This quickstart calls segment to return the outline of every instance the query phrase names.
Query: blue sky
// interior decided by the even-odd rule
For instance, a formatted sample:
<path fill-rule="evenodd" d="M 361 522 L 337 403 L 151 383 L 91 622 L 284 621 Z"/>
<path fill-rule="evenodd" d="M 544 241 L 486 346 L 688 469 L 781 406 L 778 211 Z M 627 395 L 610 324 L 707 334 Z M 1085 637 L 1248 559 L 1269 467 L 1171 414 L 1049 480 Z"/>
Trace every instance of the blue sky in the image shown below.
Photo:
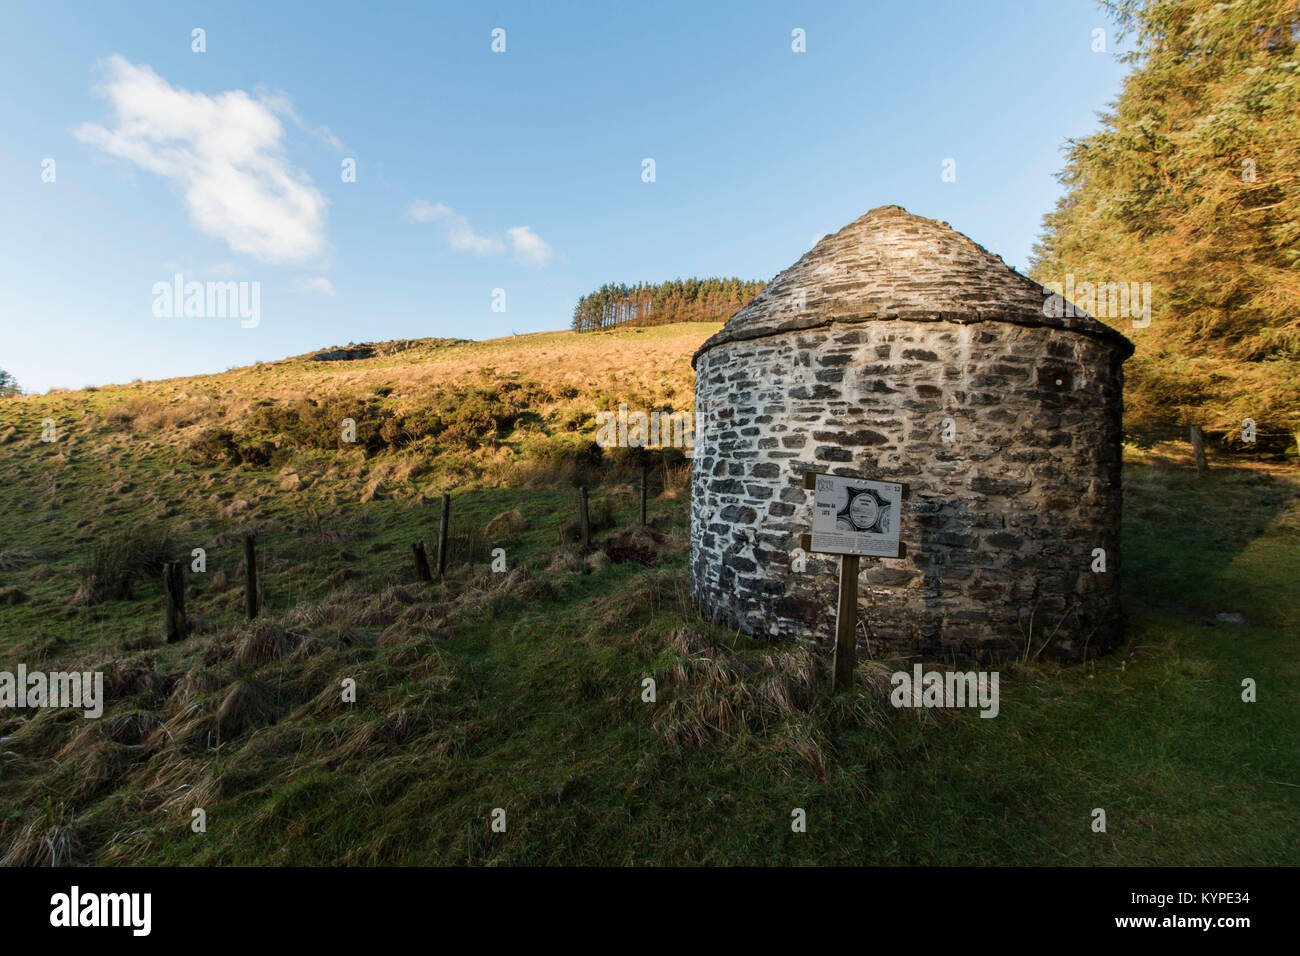
<path fill-rule="evenodd" d="M 352 341 L 439 336 L 480 338 L 567 327 L 576 297 L 606 281 L 656 281 L 694 275 L 767 279 L 806 253 L 815 239 L 886 203 L 944 220 L 1021 269 L 1061 187 L 1055 180 L 1065 139 L 1090 132 L 1121 86 L 1113 24 L 1086 0 L 880 3 L 521 3 L 517 4 L 171 3 L 6 4 L 0 34 L 0 361 L 30 391 L 216 371 Z M 180 272 L 187 281 L 259 283 L 260 313 L 256 328 L 229 317 L 178 318 L 154 315 L 154 286 Z M 806 53 L 791 50 L 795 28 L 806 31 Z M 505 53 L 490 49 L 495 28 L 505 29 Z M 194 28 L 205 30 L 206 52 L 192 51 Z M 505 289 L 505 312 L 492 311 L 493 289 Z M 942 182 L 942 163 L 955 159 L 956 181 Z M 356 182 L 341 181 L 346 159 L 356 160 Z M 655 182 L 643 182 L 643 159 L 655 161 Z M 1092 51 L 1098 28 L 1106 30 L 1107 52 Z"/>

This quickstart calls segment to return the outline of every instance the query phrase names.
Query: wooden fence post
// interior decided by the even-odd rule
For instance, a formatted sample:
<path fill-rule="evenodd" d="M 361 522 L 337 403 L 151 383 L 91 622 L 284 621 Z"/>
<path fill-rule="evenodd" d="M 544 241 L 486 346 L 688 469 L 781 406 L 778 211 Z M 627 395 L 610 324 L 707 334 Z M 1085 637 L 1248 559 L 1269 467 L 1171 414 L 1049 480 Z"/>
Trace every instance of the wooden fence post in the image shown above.
<path fill-rule="evenodd" d="M 412 543 L 412 549 L 414 557 L 418 579 L 422 582 L 432 582 L 432 575 L 425 548 L 423 541 Z"/>
<path fill-rule="evenodd" d="M 164 563 L 163 580 L 165 594 L 166 622 L 166 639 L 168 643 L 184 640 L 188 633 L 188 625 L 186 616 L 184 587 L 185 583 L 184 563 L 177 561 Z"/>
<path fill-rule="evenodd" d="M 639 518 L 641 527 L 645 527 L 647 523 L 647 469 L 642 466 L 641 473 L 641 479 L 639 493 L 640 505 Z"/>
<path fill-rule="evenodd" d="M 259 610 L 259 603 L 257 585 L 256 556 L 254 538 L 253 533 L 247 533 L 244 539 L 245 587 L 245 607 L 247 620 L 252 621 L 257 617 Z"/>
<path fill-rule="evenodd" d="M 1207 472 L 1208 468 L 1205 449 L 1203 432 L 1200 426 L 1194 425 L 1190 427 L 1190 437 L 1198 474 L 1203 474 Z"/>
<path fill-rule="evenodd" d="M 439 534 L 437 552 L 437 563 L 438 576 L 441 580 L 445 575 L 448 557 L 447 550 L 450 516 L 450 493 L 443 493 L 441 500 Z"/>
<path fill-rule="evenodd" d="M 834 682 L 833 691 L 837 693 L 851 689 L 856 661 L 856 636 L 859 556 L 855 554 L 843 554 L 841 559 L 836 627 L 836 645 L 834 655 Z"/>
<path fill-rule="evenodd" d="M 584 550 L 589 550 L 591 533 L 588 506 L 588 494 L 586 486 L 582 486 L 579 490 L 579 518 L 582 546 Z"/>

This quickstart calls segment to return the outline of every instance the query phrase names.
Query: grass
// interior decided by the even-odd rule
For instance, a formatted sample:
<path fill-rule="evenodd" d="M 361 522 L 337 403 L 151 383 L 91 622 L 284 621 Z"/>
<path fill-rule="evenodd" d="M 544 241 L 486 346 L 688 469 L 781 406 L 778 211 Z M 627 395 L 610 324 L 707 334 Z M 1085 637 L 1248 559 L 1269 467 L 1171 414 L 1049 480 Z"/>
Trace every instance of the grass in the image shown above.
<path fill-rule="evenodd" d="M 826 658 L 816 648 L 771 645 L 708 625 L 686 599 L 687 495 L 680 464 L 652 476 L 651 529 L 636 529 L 635 478 L 608 463 L 587 471 L 597 529 L 590 555 L 572 541 L 579 470 L 523 449 L 574 439 L 573 424 L 616 402 L 670 403 L 690 394 L 689 353 L 713 328 L 672 326 L 635 332 L 420 345 L 357 362 L 290 360 L 219 375 L 0 403 L 13 435 L 0 446 L 0 591 L 23 595 L 0 603 L 0 668 L 103 669 L 109 705 L 98 722 L 64 711 L 0 711 L 0 861 L 11 864 L 944 864 L 1132 865 L 1300 863 L 1300 711 L 1295 584 L 1300 568 L 1300 477 L 1293 466 L 1222 461 L 1200 478 L 1179 446 L 1127 449 L 1123 570 L 1129 639 L 1123 650 L 1080 667 L 1018 662 L 1002 668 L 1000 716 L 893 709 L 888 703 L 890 661 L 862 661 L 853 693 L 827 696 Z M 371 389 L 385 401 L 528 369 L 532 393 L 556 396 L 506 431 L 418 451 L 281 447 L 276 465 L 195 464 L 188 443 L 222 416 L 236 434 L 245 426 L 236 409 L 297 392 Z M 90 604 L 75 598 L 103 540 L 130 532 L 180 558 L 204 547 L 208 570 L 189 575 L 190 638 L 163 644 L 161 589 L 147 546 L 124 564 L 130 590 Z M 418 584 L 409 544 L 435 541 L 439 494 L 449 489 L 459 551 L 444 583 Z M 242 621 L 242 534 L 256 531 L 265 613 L 256 623 Z M 28 436 L 45 416 L 70 424 L 53 445 Z M 487 548 L 505 548 L 506 571 L 491 572 Z M 807 810 L 808 832 L 791 832 L 793 809 Z M 1093 808 L 1106 810 L 1106 833 L 1090 830 Z M 1257 682 L 1258 702 L 1241 701 L 1244 679 Z M 506 833 L 490 830 L 493 810 L 506 811 Z M 206 811 L 206 832 L 193 832 L 194 809 Z"/>

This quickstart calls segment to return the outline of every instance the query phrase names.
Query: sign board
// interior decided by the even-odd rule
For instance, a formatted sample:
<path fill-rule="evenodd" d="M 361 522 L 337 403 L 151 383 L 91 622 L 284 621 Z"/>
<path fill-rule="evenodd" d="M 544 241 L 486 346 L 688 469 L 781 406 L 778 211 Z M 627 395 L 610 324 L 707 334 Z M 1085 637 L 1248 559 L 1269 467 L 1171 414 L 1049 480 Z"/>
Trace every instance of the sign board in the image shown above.
<path fill-rule="evenodd" d="M 805 487 L 815 491 L 812 530 L 807 550 L 815 552 L 890 557 L 899 557 L 899 537 L 904 486 L 900 483 L 877 481 L 859 478 L 821 474 L 806 474 Z"/>

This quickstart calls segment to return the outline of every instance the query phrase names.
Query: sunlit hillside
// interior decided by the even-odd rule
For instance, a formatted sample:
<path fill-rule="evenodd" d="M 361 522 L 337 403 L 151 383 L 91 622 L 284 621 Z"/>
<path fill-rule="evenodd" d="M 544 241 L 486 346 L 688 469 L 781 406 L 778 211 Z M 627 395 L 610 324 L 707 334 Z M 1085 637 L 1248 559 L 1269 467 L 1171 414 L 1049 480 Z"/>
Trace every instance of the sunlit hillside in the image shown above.
<path fill-rule="evenodd" d="M 861 660 L 852 692 L 832 697 L 823 649 L 754 641 L 703 619 L 687 597 L 688 468 L 679 453 L 649 459 L 647 524 L 639 523 L 637 488 L 645 460 L 593 446 L 596 413 L 618 407 L 691 409 L 691 353 L 717 326 L 687 324 L 586 334 L 552 333 L 483 342 L 424 341 L 348 347 L 216 374 L 0 401 L 0 670 L 102 671 L 107 702 L 98 721 L 58 707 L 6 710 L 0 721 L 0 864 L 385 863 L 1296 864 L 1297 669 L 1294 582 L 1300 570 L 1300 480 L 1292 466 L 1213 459 L 1209 476 L 1197 476 L 1183 445 L 1127 451 L 1124 543 L 1128 639 L 1122 651 L 1072 669 L 1028 659 L 1003 666 L 1000 717 L 890 707 L 889 673 L 913 662 Z M 184 562 L 188 637 L 165 642 L 162 565 Z M 451 506 L 445 578 L 421 582 L 411 546 L 435 553 L 442 493 Z M 254 536 L 259 615 L 246 620 L 244 545 Z M 577 487 L 590 489 L 591 547 L 581 545 Z M 1100 839 L 1087 825 L 1093 807 L 1106 807 L 1109 831 Z M 1241 703 L 1242 677 L 1259 680 L 1259 703 Z M 807 833 L 791 831 L 793 809 L 807 812 Z M 340 440 L 346 418 L 355 423 L 356 443 Z M 510 821 L 504 834 L 490 828 L 496 810 Z"/>

